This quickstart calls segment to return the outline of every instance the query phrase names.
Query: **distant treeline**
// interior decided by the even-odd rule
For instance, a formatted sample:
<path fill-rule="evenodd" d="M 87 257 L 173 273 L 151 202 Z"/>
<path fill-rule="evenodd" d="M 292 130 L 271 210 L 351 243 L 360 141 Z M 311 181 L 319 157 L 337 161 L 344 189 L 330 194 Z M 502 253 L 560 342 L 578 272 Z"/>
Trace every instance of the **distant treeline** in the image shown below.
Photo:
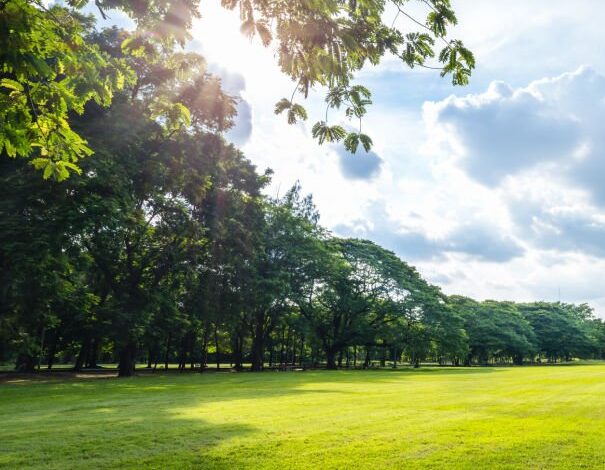
<path fill-rule="evenodd" d="M 14 362 L 17 369 L 27 371 L 72 361 L 76 370 L 116 360 L 121 376 L 131 375 L 137 361 L 147 361 L 150 367 L 177 361 L 181 368 L 205 366 L 216 359 L 259 370 L 269 364 L 325 365 L 329 368 L 347 365 L 369 366 L 372 360 L 421 362 L 430 360 L 455 365 L 603 357 L 605 327 L 587 307 L 555 303 L 518 304 L 503 302 L 480 302 L 445 295 L 420 277 L 417 271 L 390 252 L 369 241 L 334 237 L 319 225 L 314 203 L 296 186 L 279 199 L 263 196 L 271 172 L 260 173 L 240 152 L 224 141 L 220 134 L 232 125 L 237 102 L 221 90 L 220 80 L 208 72 L 202 58 L 193 53 L 174 53 L 159 47 L 152 49 L 153 62 L 122 51 L 124 32 L 116 29 L 99 32 L 90 29 L 86 38 L 106 55 L 127 64 L 134 76 L 112 95 L 111 107 L 90 101 L 70 116 L 70 124 L 94 152 L 94 157 L 82 160 L 67 181 L 44 180 L 34 167 L 44 168 L 43 176 L 63 175 L 64 168 L 43 152 L 33 160 L 14 158 L 16 151 L 6 143 L 0 149 L 0 362 Z M 56 82 L 35 82 L 36 91 L 47 111 L 62 111 L 73 98 L 67 94 L 45 94 Z M 35 129 L 55 149 L 63 145 L 66 131 L 59 118 L 37 122 Z M 0 132 L 18 138 L 27 151 L 32 143 L 25 129 L 12 125 L 24 116 L 15 115 L 1 123 Z M 28 96 L 14 85 L 1 97 L 4 106 Z M 37 116 L 42 105 L 27 100 L 19 111 Z"/>

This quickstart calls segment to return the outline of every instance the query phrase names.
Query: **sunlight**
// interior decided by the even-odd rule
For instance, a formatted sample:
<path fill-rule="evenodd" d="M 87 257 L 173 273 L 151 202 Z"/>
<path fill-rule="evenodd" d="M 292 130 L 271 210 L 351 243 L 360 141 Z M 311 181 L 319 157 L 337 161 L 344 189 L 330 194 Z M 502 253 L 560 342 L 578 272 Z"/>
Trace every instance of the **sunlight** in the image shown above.
<path fill-rule="evenodd" d="M 209 64 L 220 64 L 220 67 L 232 72 L 237 72 L 244 76 L 247 82 L 252 81 L 263 85 L 269 89 L 273 86 L 275 81 L 283 81 L 285 77 L 279 76 L 273 58 L 273 51 L 269 48 L 264 48 L 256 36 L 251 40 L 240 33 L 240 22 L 238 10 L 231 11 L 221 7 L 220 1 L 212 0 L 203 3 L 202 18 L 196 21 L 192 29 L 192 33 L 194 40 L 199 46 Z"/>

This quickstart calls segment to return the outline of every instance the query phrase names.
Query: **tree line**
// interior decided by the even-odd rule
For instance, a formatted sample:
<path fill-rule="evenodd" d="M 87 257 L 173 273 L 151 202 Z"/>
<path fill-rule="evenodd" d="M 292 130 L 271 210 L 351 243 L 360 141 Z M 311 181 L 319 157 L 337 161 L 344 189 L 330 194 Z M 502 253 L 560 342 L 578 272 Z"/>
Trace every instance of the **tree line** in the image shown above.
<path fill-rule="evenodd" d="M 337 367 L 407 362 L 417 365 L 424 361 L 461 365 L 603 357 L 605 328 L 588 307 L 556 303 L 517 304 L 449 297 L 421 277 L 416 269 L 371 241 L 336 237 L 319 224 L 319 215 L 310 196 L 303 195 L 298 184 L 278 199 L 263 195 L 272 172 L 261 172 L 221 135 L 233 125 L 237 100 L 222 91 L 220 79 L 209 72 L 201 55 L 176 49 L 170 40 L 152 41 L 145 36 L 114 28 L 96 31 L 93 20 L 56 6 L 49 10 L 18 0 L 0 3 L 0 36 L 13 52 L 5 57 L 1 79 L 0 220 L 0 362 L 14 361 L 16 369 L 26 371 L 71 362 L 76 370 L 117 361 L 120 376 L 132 375 L 139 361 L 153 368 L 175 362 L 182 368 L 202 369 L 227 361 L 236 369 L 289 365 Z M 59 23 L 71 28 L 68 43 L 50 42 L 42 27 L 49 27 L 60 36 Z M 367 49 L 381 55 L 367 41 L 358 46 L 348 41 L 349 54 Z M 74 150 L 94 149 L 94 156 L 73 155 Z M 352 14 L 357 26 L 367 20 L 356 10 Z M 323 63 L 314 48 L 306 59 Z M 288 36 L 281 40 L 307 43 L 304 38 Z M 331 102 L 337 108 L 339 94 L 332 89 Z M 357 89 L 360 107 L 365 107 L 362 90 Z M 449 2 L 430 2 L 444 9 Z M 97 2 L 103 6 L 130 2 Z"/>

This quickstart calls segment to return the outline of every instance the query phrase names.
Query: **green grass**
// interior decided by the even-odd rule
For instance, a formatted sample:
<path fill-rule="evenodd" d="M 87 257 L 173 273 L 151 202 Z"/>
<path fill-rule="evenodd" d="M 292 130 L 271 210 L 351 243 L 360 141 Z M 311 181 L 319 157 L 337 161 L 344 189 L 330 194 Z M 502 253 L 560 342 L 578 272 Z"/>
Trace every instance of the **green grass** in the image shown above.
<path fill-rule="evenodd" d="M 0 466 L 11 468 L 246 468 L 314 468 L 605 468 L 605 364 L 512 368 L 429 368 L 417 370 L 214 374 L 171 374 L 120 379 L 96 379 L 7 383 L 0 385 Z"/>

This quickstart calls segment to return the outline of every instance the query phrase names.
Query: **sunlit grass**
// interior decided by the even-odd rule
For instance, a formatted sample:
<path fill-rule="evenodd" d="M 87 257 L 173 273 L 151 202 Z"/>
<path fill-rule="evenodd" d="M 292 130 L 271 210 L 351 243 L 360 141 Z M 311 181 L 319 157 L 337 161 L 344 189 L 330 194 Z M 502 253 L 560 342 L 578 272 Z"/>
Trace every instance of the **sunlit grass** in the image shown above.
<path fill-rule="evenodd" d="M 603 468 L 605 464 L 605 364 L 589 365 L 513 368 L 431 369 L 420 370 L 213 374 L 172 374 L 121 379 L 73 380 L 36 383 L 19 382 L 0 385 L 0 465 L 11 468 L 119 468 L 130 467 L 161 468 L 416 468 Z"/>

